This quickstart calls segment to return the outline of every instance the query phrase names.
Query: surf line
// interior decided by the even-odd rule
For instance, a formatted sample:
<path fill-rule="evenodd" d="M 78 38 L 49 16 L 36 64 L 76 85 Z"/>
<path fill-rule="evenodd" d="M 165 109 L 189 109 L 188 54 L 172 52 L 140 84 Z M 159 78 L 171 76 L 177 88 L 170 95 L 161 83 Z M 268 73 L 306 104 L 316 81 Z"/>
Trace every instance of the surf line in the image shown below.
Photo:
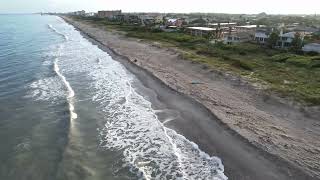
<path fill-rule="evenodd" d="M 67 41 L 69 40 L 68 36 L 67 36 L 64 34 L 55 29 L 51 24 L 48 24 L 49 29 L 50 29 L 56 33 L 61 36 Z"/>
<path fill-rule="evenodd" d="M 57 57 L 54 62 L 54 70 L 55 72 L 60 78 L 64 84 L 68 91 L 67 100 L 69 105 L 70 119 L 71 121 L 77 118 L 77 114 L 74 111 L 73 98 L 75 95 L 75 94 L 70 84 L 63 75 L 60 71 L 58 64 L 58 62 L 59 58 Z M 62 45 L 60 45 L 59 50 L 59 52 L 62 48 Z"/>

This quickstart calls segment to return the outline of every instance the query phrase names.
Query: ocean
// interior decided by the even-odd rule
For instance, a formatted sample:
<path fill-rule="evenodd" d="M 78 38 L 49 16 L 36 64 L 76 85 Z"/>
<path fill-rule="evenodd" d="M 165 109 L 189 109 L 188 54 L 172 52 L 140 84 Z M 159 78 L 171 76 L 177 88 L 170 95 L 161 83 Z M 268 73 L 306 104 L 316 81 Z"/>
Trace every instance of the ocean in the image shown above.
<path fill-rule="evenodd" d="M 170 110 L 155 109 L 147 95 L 138 89 L 139 80 L 118 61 L 114 60 L 109 54 L 82 36 L 80 32 L 60 18 L 56 16 L 24 15 L 0 15 L 0 144 L 0 180 L 59 180 L 152 179 L 228 179 L 224 174 L 224 167 L 219 157 L 210 156 L 204 152 L 194 143 L 172 129 L 168 128 L 159 119 L 158 112 L 164 113 Z"/>

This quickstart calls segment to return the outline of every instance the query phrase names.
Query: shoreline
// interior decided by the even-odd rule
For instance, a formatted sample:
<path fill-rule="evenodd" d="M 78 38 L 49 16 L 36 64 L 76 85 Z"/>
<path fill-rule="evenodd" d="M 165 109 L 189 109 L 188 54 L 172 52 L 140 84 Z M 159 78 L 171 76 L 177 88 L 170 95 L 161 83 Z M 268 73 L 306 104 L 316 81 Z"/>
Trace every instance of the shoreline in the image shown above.
<path fill-rule="evenodd" d="M 181 102 L 183 98 L 188 99 L 185 101 L 191 101 L 193 105 L 199 106 L 202 113 L 198 113 L 206 115 L 211 114 L 210 120 L 199 120 L 191 119 L 186 125 L 186 122 L 174 122 L 172 126 L 176 130 L 184 135 L 187 133 L 187 138 L 195 142 L 206 152 L 211 155 L 217 155 L 218 157 L 222 157 L 222 161 L 225 167 L 227 175 L 230 179 L 269 179 L 273 177 L 273 179 L 316 179 L 316 177 L 312 178 L 307 170 L 301 171 L 301 167 L 296 166 L 291 163 L 287 165 L 288 160 L 279 154 L 266 151 L 265 147 L 255 140 L 255 136 L 250 138 L 250 133 L 248 134 L 238 129 L 231 126 L 230 125 L 231 120 L 224 120 L 220 117 L 222 112 L 214 112 L 211 107 L 195 98 L 189 93 L 184 92 L 184 88 L 183 87 L 179 89 L 179 83 L 175 82 L 175 87 L 171 82 L 164 78 L 162 79 L 150 68 L 143 67 L 144 64 L 140 65 L 141 59 L 134 62 L 136 59 L 128 56 L 125 54 L 119 53 L 121 48 L 117 47 L 112 47 L 106 42 L 99 40 L 99 38 L 95 37 L 84 29 L 75 24 L 68 19 L 63 18 L 66 22 L 72 25 L 88 38 L 98 43 L 99 47 L 112 54 L 119 57 L 114 59 L 122 62 L 128 70 L 134 73 L 140 80 L 145 81 L 145 83 L 155 89 L 161 89 L 160 85 L 164 87 L 156 93 L 162 94 L 163 89 L 169 88 L 172 94 L 178 92 Z M 219 139 L 211 137 L 217 133 L 211 132 L 213 128 L 218 131 L 221 125 L 223 129 L 222 133 L 225 139 L 237 144 L 238 143 L 240 147 L 236 148 L 235 145 L 229 142 L 222 142 L 218 145 L 218 148 L 211 145 L 210 142 L 214 142 L 218 143 Z M 240 157 L 238 158 L 231 154 L 236 152 L 254 159 L 248 159 L 249 162 L 245 162 L 246 167 L 236 167 L 243 164 L 244 157 Z M 204 130 L 204 132 L 189 133 L 193 130 L 188 123 L 194 123 L 195 126 L 202 126 L 198 128 Z M 235 148 L 234 151 L 229 150 L 229 152 L 220 152 L 215 149 L 226 150 L 226 147 Z M 180 60 L 176 60 L 185 65 L 191 62 L 183 62 Z M 268 138 L 264 140 L 267 144 L 274 139 L 269 140 Z M 237 161 L 232 168 L 232 159 Z M 222 105 L 224 103 L 215 102 L 217 106 Z M 145 79 L 154 79 L 152 80 L 143 80 L 144 76 L 149 76 Z M 177 107 L 173 102 L 169 102 L 173 107 Z M 164 98 L 164 101 L 171 101 L 167 98 Z M 233 114 L 229 109 L 227 114 Z M 163 70 L 162 67 L 156 67 L 160 70 Z M 113 38 L 119 38 L 116 34 Z M 256 102 L 257 105 L 262 102 Z M 198 138 L 204 136 L 204 139 Z M 316 145 L 315 147 L 316 151 L 318 148 Z M 263 172 L 266 170 L 271 172 Z M 212 119 L 216 120 L 213 123 Z M 151 81 L 158 81 L 156 83 Z M 263 138 L 265 136 L 260 134 Z M 267 167 L 269 166 L 276 166 L 274 167 Z M 248 92 L 252 91 L 247 89 Z M 204 82 L 205 84 L 210 82 Z M 263 103 L 259 105 L 263 106 Z M 220 78 L 216 76 L 215 78 Z M 224 81 L 220 79 L 219 81 Z M 206 117 L 201 118 L 206 119 Z M 215 151 L 219 152 L 213 153 Z M 219 155 L 219 153 L 224 155 Z"/>

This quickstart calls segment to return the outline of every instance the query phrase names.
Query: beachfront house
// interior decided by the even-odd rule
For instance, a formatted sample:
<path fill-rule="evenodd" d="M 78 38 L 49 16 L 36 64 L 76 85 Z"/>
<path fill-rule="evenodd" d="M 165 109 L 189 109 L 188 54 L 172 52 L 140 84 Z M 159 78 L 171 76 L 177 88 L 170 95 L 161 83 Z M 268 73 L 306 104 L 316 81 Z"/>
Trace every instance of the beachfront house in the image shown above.
<path fill-rule="evenodd" d="M 121 13 L 121 10 L 114 10 L 110 11 L 98 11 L 98 17 L 101 18 L 106 18 L 112 20 L 110 19 L 114 19 L 117 17 L 115 16 L 121 15 L 122 11 Z"/>
<path fill-rule="evenodd" d="M 255 42 L 259 43 L 257 44 L 265 45 L 267 43 L 270 33 L 268 31 L 264 30 L 257 30 L 255 33 L 254 38 Z"/>
<path fill-rule="evenodd" d="M 304 45 L 302 48 L 303 51 L 306 52 L 316 52 L 320 53 L 320 43 L 311 43 Z"/>
<path fill-rule="evenodd" d="M 69 14 L 77 16 L 85 16 L 86 14 L 87 13 L 83 10 L 81 11 L 77 11 L 69 13 Z"/>
<path fill-rule="evenodd" d="M 282 48 L 287 48 L 291 47 L 292 42 L 295 37 L 296 32 L 289 32 L 287 33 L 283 33 L 285 34 L 280 33 L 279 38 L 278 42 L 277 40 L 277 46 L 275 47 Z"/>
<path fill-rule="evenodd" d="M 232 32 L 234 33 L 229 33 L 225 35 L 224 35 L 223 39 L 223 43 L 226 44 L 234 44 L 238 43 L 247 42 L 251 40 L 252 40 L 252 34 L 245 32 Z"/>
<path fill-rule="evenodd" d="M 91 17 L 96 16 L 96 13 L 92 12 L 88 12 L 90 13 L 85 13 L 86 18 L 87 17 Z"/>

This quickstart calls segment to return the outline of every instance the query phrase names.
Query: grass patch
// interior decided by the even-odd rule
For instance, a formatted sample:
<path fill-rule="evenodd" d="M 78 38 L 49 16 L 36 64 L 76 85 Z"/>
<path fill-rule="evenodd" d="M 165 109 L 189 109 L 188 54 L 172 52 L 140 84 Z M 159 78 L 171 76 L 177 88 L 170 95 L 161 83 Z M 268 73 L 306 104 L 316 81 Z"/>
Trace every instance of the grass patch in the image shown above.
<path fill-rule="evenodd" d="M 298 67 L 308 67 L 308 66 L 311 62 L 311 61 L 310 57 L 300 56 L 293 56 L 289 58 L 286 61 L 286 63 L 294 65 Z"/>

